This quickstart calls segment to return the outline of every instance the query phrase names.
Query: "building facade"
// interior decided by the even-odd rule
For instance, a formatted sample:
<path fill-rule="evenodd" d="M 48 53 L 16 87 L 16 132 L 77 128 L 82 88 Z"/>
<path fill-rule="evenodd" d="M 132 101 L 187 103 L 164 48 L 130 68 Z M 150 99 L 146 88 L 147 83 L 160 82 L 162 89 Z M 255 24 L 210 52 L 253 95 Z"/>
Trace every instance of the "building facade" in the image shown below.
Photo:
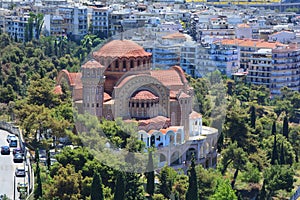
<path fill-rule="evenodd" d="M 103 117 L 109 120 L 120 118 L 127 121 L 136 121 L 138 125 L 140 139 L 145 142 L 146 147 L 153 146 L 157 148 L 159 155 L 159 163 L 162 167 L 167 161 L 168 165 L 182 166 L 185 160 L 190 160 L 193 153 L 195 154 L 197 162 L 202 164 L 207 167 L 213 167 L 216 163 L 216 147 L 218 135 L 218 130 L 210 127 L 202 126 L 202 115 L 192 110 L 193 100 L 193 88 L 189 86 L 182 69 L 178 65 L 165 70 L 151 70 L 151 58 L 152 54 L 147 52 L 140 45 L 128 40 L 112 40 L 97 51 L 93 52 L 93 59 L 82 65 L 80 73 L 70 73 L 64 70 L 59 73 L 57 79 L 57 88 L 65 81 L 69 85 L 72 92 L 74 102 L 78 107 L 79 112 L 83 113 L 87 112 L 101 119 Z"/>

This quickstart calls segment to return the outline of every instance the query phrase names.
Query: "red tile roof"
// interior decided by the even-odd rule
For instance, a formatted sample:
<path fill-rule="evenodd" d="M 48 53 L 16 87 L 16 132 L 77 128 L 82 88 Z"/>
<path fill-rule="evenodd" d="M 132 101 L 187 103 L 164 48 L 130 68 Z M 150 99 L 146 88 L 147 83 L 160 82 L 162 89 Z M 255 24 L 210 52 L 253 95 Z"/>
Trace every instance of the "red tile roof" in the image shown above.
<path fill-rule="evenodd" d="M 151 100 L 155 100 L 159 98 L 152 93 L 148 91 L 140 91 L 136 93 L 131 99 L 138 100 L 136 99 Z"/>
<path fill-rule="evenodd" d="M 91 68 L 89 69 L 94 68 L 105 68 L 105 67 L 95 60 L 90 60 L 81 66 L 83 67 L 81 68 Z"/>
<path fill-rule="evenodd" d="M 189 116 L 190 119 L 195 119 L 202 118 L 202 115 L 201 114 L 196 112 L 197 111 L 192 111 L 192 112 Z"/>
<path fill-rule="evenodd" d="M 273 49 L 279 46 L 283 46 L 285 45 L 279 42 L 267 42 L 263 40 L 245 39 L 224 39 L 222 40 L 221 41 L 222 45 L 234 45 L 244 47 L 250 47 L 265 48 L 269 48 Z M 218 43 L 220 41 L 218 41 L 214 43 Z"/>
<path fill-rule="evenodd" d="M 53 91 L 54 94 L 59 94 L 57 95 L 63 94 L 62 89 L 60 85 L 56 85 Z"/>
<path fill-rule="evenodd" d="M 126 58 L 133 57 L 138 57 L 151 56 L 152 54 L 145 51 L 141 46 L 134 42 L 129 40 L 113 40 L 106 44 L 97 51 L 93 53 L 93 56 L 96 57 L 113 57 L 111 58 L 120 57 L 118 58 L 124 57 L 128 57 Z"/>

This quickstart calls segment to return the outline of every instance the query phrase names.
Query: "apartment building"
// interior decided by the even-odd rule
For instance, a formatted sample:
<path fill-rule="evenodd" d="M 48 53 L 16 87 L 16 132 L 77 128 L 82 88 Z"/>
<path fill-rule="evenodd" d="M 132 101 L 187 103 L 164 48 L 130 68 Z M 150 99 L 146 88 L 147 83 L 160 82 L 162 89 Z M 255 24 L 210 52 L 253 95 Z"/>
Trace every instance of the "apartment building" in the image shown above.
<path fill-rule="evenodd" d="M 80 39 L 84 37 L 88 32 L 88 17 L 87 7 L 85 6 L 59 6 L 58 11 L 59 15 L 64 19 L 63 24 L 64 33 L 72 37 L 74 37 L 74 39 Z"/>
<path fill-rule="evenodd" d="M 287 87 L 293 90 L 298 91 L 300 90 L 300 49 L 295 45 L 289 45 L 285 46 L 277 47 L 273 49 L 261 49 L 254 53 L 250 60 L 250 65 L 248 71 L 247 81 L 253 84 L 260 85 L 264 85 L 270 89 L 271 95 L 276 95 L 280 94 L 280 89 L 283 87 Z"/>
<path fill-rule="evenodd" d="M 44 31 L 47 36 L 64 36 L 68 33 L 64 32 L 66 31 L 64 22 L 64 18 L 62 16 L 58 15 L 50 15 L 48 14 L 44 16 Z"/>
<path fill-rule="evenodd" d="M 198 44 L 194 42 L 186 42 L 181 48 L 181 60 L 180 65 L 186 72 L 194 77 L 201 77 L 218 69 L 221 73 L 230 77 L 233 73 L 237 72 L 238 68 L 238 53 L 236 48 L 228 47 L 223 46 L 220 42 L 215 42 L 211 44 Z"/>
<path fill-rule="evenodd" d="M 26 35 L 26 26 L 28 23 L 28 19 L 30 18 L 29 13 L 26 13 L 22 15 L 13 15 L 5 16 L 5 28 L 4 28 L 6 33 L 16 40 L 21 41 L 25 41 Z M 37 34 L 36 33 L 35 27 L 33 24 L 33 35 Z"/>
<path fill-rule="evenodd" d="M 279 42 L 267 42 L 262 40 L 248 39 L 225 39 L 221 41 L 221 45 L 231 48 L 236 48 L 238 52 L 238 56 L 239 68 L 243 69 L 245 71 L 249 68 L 250 60 L 251 56 L 252 58 L 253 53 L 257 52 L 260 49 L 273 49 L 280 46 L 283 46 L 283 44 Z"/>
<path fill-rule="evenodd" d="M 110 8 L 106 7 L 98 7 L 92 6 L 94 7 L 89 7 L 93 10 L 92 11 L 91 21 L 90 21 L 92 33 L 99 36 L 101 38 L 105 38 L 109 37 L 109 16 L 112 11 Z"/>

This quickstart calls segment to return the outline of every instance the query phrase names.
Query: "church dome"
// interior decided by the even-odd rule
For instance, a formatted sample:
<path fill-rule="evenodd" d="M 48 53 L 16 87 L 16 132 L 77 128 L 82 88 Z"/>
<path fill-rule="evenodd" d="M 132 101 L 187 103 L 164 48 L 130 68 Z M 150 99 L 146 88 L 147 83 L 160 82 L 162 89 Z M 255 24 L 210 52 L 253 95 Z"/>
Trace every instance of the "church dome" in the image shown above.
<path fill-rule="evenodd" d="M 158 98 L 157 96 L 152 93 L 148 91 L 140 91 L 136 93 L 131 99 L 136 100 L 157 100 Z"/>
<path fill-rule="evenodd" d="M 141 46 L 134 42 L 129 40 L 114 40 L 106 44 L 97 51 L 92 54 L 96 57 L 113 57 L 111 58 L 119 57 L 117 58 L 125 57 L 129 58 L 130 57 L 140 57 L 151 56 L 151 53 L 146 52 Z"/>

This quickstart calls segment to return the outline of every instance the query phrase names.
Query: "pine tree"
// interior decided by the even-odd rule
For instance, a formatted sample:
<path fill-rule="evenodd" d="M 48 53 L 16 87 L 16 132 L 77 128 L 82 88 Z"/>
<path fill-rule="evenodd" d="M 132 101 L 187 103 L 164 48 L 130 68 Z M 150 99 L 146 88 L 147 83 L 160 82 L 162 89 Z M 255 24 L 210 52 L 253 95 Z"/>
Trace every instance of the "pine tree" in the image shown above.
<path fill-rule="evenodd" d="M 95 174 L 94 172 L 93 180 L 91 186 L 91 200 L 102 200 L 104 199 L 103 195 L 102 180 L 98 172 L 96 172 Z"/>
<path fill-rule="evenodd" d="M 289 124 L 288 126 L 288 120 L 287 116 L 285 116 L 283 122 L 283 136 L 285 136 L 288 140 L 289 126 L 288 128 Z"/>
<path fill-rule="evenodd" d="M 255 106 L 251 106 L 251 126 L 254 130 L 256 127 L 256 111 Z"/>
<path fill-rule="evenodd" d="M 151 196 L 153 196 L 155 187 L 154 182 L 155 177 L 154 172 L 153 159 L 152 154 L 152 150 L 149 150 L 149 152 L 148 156 L 149 156 L 148 160 L 147 169 L 146 168 L 147 172 L 146 171 L 145 175 L 147 179 L 146 192 Z"/>
<path fill-rule="evenodd" d="M 195 169 L 195 159 L 194 154 L 191 161 L 191 164 L 188 175 L 189 175 L 189 184 L 188 189 L 186 195 L 186 200 L 198 200 L 198 188 L 197 177 Z"/>
<path fill-rule="evenodd" d="M 125 197 L 124 199 L 129 200 L 143 200 L 144 198 L 144 196 L 142 184 L 140 180 L 141 175 L 140 174 L 131 172 L 127 172 L 125 176 L 126 177 L 125 184 L 126 182 Z"/>
<path fill-rule="evenodd" d="M 119 171 L 121 172 L 118 172 L 117 177 L 115 190 L 114 195 L 114 200 L 124 200 L 125 192 L 125 180 L 123 172 Z"/>
<path fill-rule="evenodd" d="M 280 156 L 280 163 L 281 165 L 285 164 L 285 160 L 284 149 L 283 142 L 281 143 Z"/>
<path fill-rule="evenodd" d="M 271 165 L 273 165 L 278 161 L 278 157 L 277 146 L 276 133 L 274 136 L 274 140 L 272 154 L 271 161 Z M 272 131 L 273 133 L 273 128 Z"/>

